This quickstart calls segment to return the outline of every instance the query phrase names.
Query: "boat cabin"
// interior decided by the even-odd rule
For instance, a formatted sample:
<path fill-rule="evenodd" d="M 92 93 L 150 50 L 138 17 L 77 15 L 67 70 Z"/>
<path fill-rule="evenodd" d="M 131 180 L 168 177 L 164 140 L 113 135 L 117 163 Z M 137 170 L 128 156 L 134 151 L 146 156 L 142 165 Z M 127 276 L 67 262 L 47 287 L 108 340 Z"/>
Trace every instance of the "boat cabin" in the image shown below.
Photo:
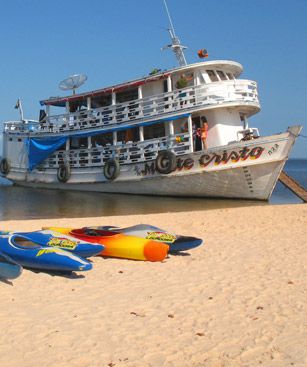
<path fill-rule="evenodd" d="M 39 103 L 44 107 L 34 128 L 31 122 L 31 136 L 66 136 L 65 144 L 59 146 L 46 164 L 58 164 L 65 152 L 69 151 L 77 166 L 90 162 L 100 164 L 113 157 L 117 157 L 122 164 L 154 159 L 160 150 L 168 149 L 179 155 L 229 144 L 246 138 L 250 132 L 254 138 L 258 135 L 257 129 L 249 130 L 247 118 L 260 110 L 256 82 L 238 79 L 243 69 L 239 63 L 231 61 L 207 61 L 180 67 L 166 72 L 155 72 L 146 77 L 128 82 L 97 90 L 63 97 L 52 97 Z M 24 124 L 7 123 L 5 127 L 6 131 L 30 132 Z M 197 132 L 203 127 L 206 121 L 208 125 L 206 148 Z"/>

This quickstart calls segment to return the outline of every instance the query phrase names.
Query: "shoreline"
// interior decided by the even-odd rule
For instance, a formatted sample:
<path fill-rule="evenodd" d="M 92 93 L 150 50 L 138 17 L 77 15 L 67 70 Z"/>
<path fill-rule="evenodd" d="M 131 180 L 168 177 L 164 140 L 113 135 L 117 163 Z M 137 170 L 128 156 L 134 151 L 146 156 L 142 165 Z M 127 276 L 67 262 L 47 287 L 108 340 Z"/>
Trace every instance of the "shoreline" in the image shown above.
<path fill-rule="evenodd" d="M 78 227 L 89 225 L 103 225 L 126 226 L 142 223 L 150 224 L 178 234 L 197 236 L 205 240 L 203 245 L 182 255 L 170 255 L 162 264 L 101 257 L 93 258 L 93 270 L 68 277 L 24 270 L 22 275 L 10 283 L 0 282 L 1 295 L 0 318 L 2 329 L 0 335 L 0 364 L 7 367 L 28 366 L 113 366 L 138 367 L 163 366 L 167 367 L 278 366 L 294 365 L 304 367 L 307 362 L 307 352 L 303 342 L 306 338 L 306 277 L 305 262 L 307 230 L 307 206 L 303 204 L 292 204 L 216 209 L 202 211 L 88 218 L 26 220 L 1 222 L 1 229 L 28 231 L 51 225 Z"/>

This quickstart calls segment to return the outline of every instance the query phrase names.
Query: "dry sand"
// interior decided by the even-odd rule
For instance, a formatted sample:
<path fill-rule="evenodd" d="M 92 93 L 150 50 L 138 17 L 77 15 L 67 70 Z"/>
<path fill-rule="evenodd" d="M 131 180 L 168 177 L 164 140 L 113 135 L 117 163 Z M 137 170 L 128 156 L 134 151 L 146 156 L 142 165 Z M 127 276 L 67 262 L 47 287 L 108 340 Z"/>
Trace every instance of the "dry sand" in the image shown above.
<path fill-rule="evenodd" d="M 32 230 L 49 225 L 78 227 L 88 225 L 113 225 L 124 226 L 142 223 L 148 223 L 182 234 L 198 236 L 204 239 L 205 244 L 185 255 L 170 256 L 162 263 L 137 262 L 128 260 L 93 258 L 94 269 L 86 273 L 79 273 L 72 277 L 64 277 L 24 270 L 22 276 L 10 283 L 0 282 L 1 297 L 0 314 L 0 367 L 31 366 L 81 367 L 88 366 L 174 367 L 271 366 L 307 366 L 306 267 L 307 223 L 307 205 L 303 205 L 261 206 L 180 213 L 94 218 L 1 222 L 1 227 L 10 230 Z"/>

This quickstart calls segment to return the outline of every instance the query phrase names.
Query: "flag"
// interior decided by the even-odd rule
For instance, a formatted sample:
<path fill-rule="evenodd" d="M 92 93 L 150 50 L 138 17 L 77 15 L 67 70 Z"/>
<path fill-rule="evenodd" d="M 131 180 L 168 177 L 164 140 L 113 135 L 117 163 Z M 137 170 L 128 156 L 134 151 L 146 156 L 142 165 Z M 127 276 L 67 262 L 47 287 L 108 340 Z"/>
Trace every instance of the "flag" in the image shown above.
<path fill-rule="evenodd" d="M 21 108 L 20 107 L 20 99 L 18 99 L 16 103 L 14 108 L 17 109 Z"/>
<path fill-rule="evenodd" d="M 206 49 L 202 49 L 197 52 L 197 53 L 199 57 L 200 58 L 204 58 L 208 57 L 208 53 Z"/>

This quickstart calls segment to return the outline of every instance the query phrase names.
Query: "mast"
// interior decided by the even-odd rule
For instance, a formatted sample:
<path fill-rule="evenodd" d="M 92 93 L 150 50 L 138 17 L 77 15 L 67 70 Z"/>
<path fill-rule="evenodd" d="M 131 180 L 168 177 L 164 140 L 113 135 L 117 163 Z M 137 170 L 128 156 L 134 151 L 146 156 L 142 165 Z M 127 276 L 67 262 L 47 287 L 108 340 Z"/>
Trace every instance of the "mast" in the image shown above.
<path fill-rule="evenodd" d="M 20 98 L 19 97 L 14 108 L 19 110 L 20 115 L 22 123 L 23 121 L 24 123 L 24 117 L 22 103 Z"/>
<path fill-rule="evenodd" d="M 187 48 L 186 46 L 181 45 L 179 38 L 176 36 L 175 31 L 171 17 L 168 8 L 166 1 L 167 0 L 164 0 L 164 3 L 169 20 L 170 26 L 168 30 L 169 33 L 172 41 L 172 44 L 163 47 L 163 49 L 171 48 L 174 53 L 180 66 L 186 66 L 187 64 L 183 50 Z"/>

